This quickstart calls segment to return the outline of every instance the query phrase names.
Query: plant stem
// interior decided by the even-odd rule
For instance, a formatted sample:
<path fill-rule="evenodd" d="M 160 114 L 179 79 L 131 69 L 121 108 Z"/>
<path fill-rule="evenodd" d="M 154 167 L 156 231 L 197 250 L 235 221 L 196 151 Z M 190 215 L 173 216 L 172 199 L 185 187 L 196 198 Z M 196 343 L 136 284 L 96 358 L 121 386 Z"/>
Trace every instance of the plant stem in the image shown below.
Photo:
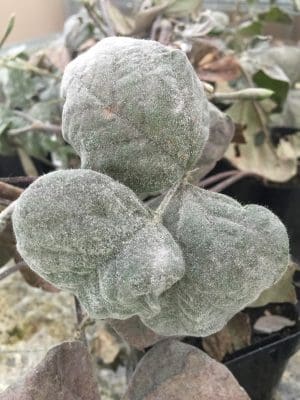
<path fill-rule="evenodd" d="M 252 87 L 250 88 L 244 89 L 237 91 L 231 92 L 225 93 L 227 92 L 221 93 L 215 92 L 211 97 L 211 99 L 220 101 L 227 100 L 262 100 L 266 98 L 269 98 L 274 92 L 270 90 L 261 88 L 256 88 Z"/>
<path fill-rule="evenodd" d="M 27 266 L 27 265 L 24 261 L 19 263 L 18 263 L 13 266 L 8 268 L 0 274 L 0 281 L 6 278 L 12 274 L 18 271 Z"/>
<path fill-rule="evenodd" d="M 79 338 L 82 341 L 87 345 L 87 339 L 85 333 L 85 325 L 84 323 L 85 319 L 85 315 L 80 303 L 79 299 L 75 296 L 74 297 L 75 308 L 77 323 L 77 330 Z"/>
<path fill-rule="evenodd" d="M 0 177 L 0 184 L 1 182 L 13 184 L 24 183 L 31 183 L 39 177 L 33 176 L 20 176 L 18 177 L 3 177 L 5 178 Z"/>
<path fill-rule="evenodd" d="M 172 198 L 178 189 L 182 182 L 181 180 L 175 184 L 176 185 L 172 186 L 166 194 L 162 201 L 157 209 L 154 214 L 154 222 L 157 223 L 161 222 L 162 217 L 164 212 Z"/>
<path fill-rule="evenodd" d="M 106 37 L 108 33 L 103 25 L 103 22 L 101 17 L 95 10 L 94 5 L 93 5 L 87 0 L 83 0 L 82 3 L 91 19 L 92 19 L 96 27 L 97 27 Z"/>
<path fill-rule="evenodd" d="M 0 205 L 6 207 L 10 205 L 11 201 L 7 200 L 8 199 L 4 199 L 0 197 Z"/>
<path fill-rule="evenodd" d="M 217 192 L 222 192 L 222 191 L 236 182 L 246 177 L 259 177 L 259 175 L 249 172 L 238 172 L 238 173 L 232 176 L 218 184 L 209 189 L 210 191 Z"/>
<path fill-rule="evenodd" d="M 107 0 L 99 0 L 99 6 L 102 15 L 107 27 L 107 32 L 108 36 L 116 36 L 116 33 L 112 22 L 110 17 L 108 13 L 107 2 Z"/>
<path fill-rule="evenodd" d="M 15 135 L 23 133 L 30 131 L 36 131 L 43 130 L 49 133 L 54 133 L 59 136 L 61 136 L 61 126 L 48 123 L 45 123 L 21 111 L 14 111 L 14 113 L 20 117 L 21 117 L 30 122 L 31 124 L 20 128 L 12 129 L 11 129 L 7 132 L 12 135 Z"/>
<path fill-rule="evenodd" d="M 50 124 L 45 124 L 40 121 L 36 121 L 36 123 L 19 128 L 14 129 L 10 129 L 8 132 L 9 134 L 14 135 L 25 133 L 31 131 L 40 131 L 42 130 L 48 133 L 62 134 L 61 133 L 61 127 L 59 126 L 54 125 Z"/>
<path fill-rule="evenodd" d="M 23 190 L 20 188 L 14 186 L 7 183 L 3 182 L 0 181 L 0 197 L 4 198 L 5 199 L 13 201 L 15 200 L 22 194 Z"/>
<path fill-rule="evenodd" d="M 204 188 L 211 185 L 212 184 L 221 180 L 224 178 L 230 177 L 230 176 L 238 174 L 240 172 L 237 170 L 232 170 L 228 171 L 216 174 L 209 177 L 199 182 L 199 186 Z"/>
<path fill-rule="evenodd" d="M 3 232 L 6 228 L 9 223 L 10 223 L 12 214 L 14 210 L 16 203 L 17 200 L 15 200 L 6 207 L 0 214 L 0 232 Z"/>

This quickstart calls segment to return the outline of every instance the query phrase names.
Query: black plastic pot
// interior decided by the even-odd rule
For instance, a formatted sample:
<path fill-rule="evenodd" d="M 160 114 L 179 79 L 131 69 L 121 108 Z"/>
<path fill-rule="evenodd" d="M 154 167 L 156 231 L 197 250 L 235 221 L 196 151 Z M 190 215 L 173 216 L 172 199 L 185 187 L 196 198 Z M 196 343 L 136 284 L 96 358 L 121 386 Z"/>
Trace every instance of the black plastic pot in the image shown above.
<path fill-rule="evenodd" d="M 300 326 L 295 332 L 285 337 L 278 336 L 277 338 L 267 339 L 263 342 L 246 348 L 234 354 L 234 358 L 224 363 L 233 374 L 241 385 L 247 392 L 252 400 L 271 400 L 274 394 L 289 359 L 300 347 Z"/>
<path fill-rule="evenodd" d="M 25 174 L 22 165 L 18 156 L 2 156 L 1 154 L 0 159 L 0 177 L 7 177 L 22 176 Z M 53 169 L 49 167 L 49 166 L 40 161 L 33 158 L 32 159 L 32 160 L 39 174 L 47 173 Z"/>

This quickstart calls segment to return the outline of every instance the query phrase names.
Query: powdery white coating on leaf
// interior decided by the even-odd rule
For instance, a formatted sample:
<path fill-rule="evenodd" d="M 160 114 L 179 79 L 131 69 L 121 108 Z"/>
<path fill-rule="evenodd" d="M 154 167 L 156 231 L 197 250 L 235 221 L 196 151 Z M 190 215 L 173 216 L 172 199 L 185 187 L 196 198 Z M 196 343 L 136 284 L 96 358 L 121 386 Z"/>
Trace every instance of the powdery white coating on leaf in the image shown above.
<path fill-rule="evenodd" d="M 184 185 L 174 196 L 164 214 L 163 222 L 182 249 L 186 264 L 186 272 L 184 277 L 163 294 L 160 298 L 161 311 L 156 316 L 142 319 L 145 324 L 160 335 L 178 335 L 207 336 L 220 330 L 235 314 L 257 298 L 263 290 L 271 286 L 280 279 L 287 267 L 289 250 L 288 237 L 285 227 L 277 217 L 264 207 L 253 205 L 241 206 L 238 202 L 227 196 L 203 190 L 191 185 Z"/>
<path fill-rule="evenodd" d="M 119 37 L 112 37 L 104 39 L 69 64 L 65 71 L 62 83 L 61 93 L 65 101 L 63 111 L 63 135 L 66 141 L 70 143 L 81 157 L 82 167 L 102 172 L 125 184 L 138 193 L 159 191 L 169 187 L 183 176 L 187 170 L 191 169 L 199 158 L 208 136 L 209 117 L 208 112 L 208 103 L 201 84 L 186 56 L 182 51 L 168 48 L 154 41 Z"/>
<path fill-rule="evenodd" d="M 159 224 L 154 224 L 150 211 L 146 209 L 131 190 L 113 180 L 109 177 L 90 170 L 70 170 L 53 172 L 38 179 L 20 196 L 13 214 L 13 225 L 16 236 L 18 251 L 32 269 L 59 288 L 69 290 L 76 294 L 91 316 L 98 318 L 126 318 L 137 314 L 145 317 L 157 313 L 160 308 L 158 297 L 184 275 L 184 263 L 180 249 L 166 228 Z"/>

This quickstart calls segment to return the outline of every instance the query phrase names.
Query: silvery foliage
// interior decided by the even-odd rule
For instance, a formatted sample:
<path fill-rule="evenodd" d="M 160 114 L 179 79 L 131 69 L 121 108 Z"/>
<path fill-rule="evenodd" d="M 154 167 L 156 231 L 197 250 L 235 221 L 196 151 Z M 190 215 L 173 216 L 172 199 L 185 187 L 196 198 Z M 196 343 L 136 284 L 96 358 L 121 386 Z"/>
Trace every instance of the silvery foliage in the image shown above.
<path fill-rule="evenodd" d="M 165 47 L 157 42 L 120 37 L 105 38 L 69 64 L 64 74 L 61 93 L 65 101 L 63 111 L 63 133 L 65 140 L 71 144 L 81 157 L 82 167 L 105 173 L 125 184 L 138 193 L 159 191 L 168 188 L 193 167 L 199 158 L 208 136 L 208 103 L 201 84 L 186 56 L 182 51 Z"/>
<path fill-rule="evenodd" d="M 69 290 L 76 294 L 91 314 L 100 318 L 126 318 L 136 314 L 146 316 L 155 314 L 159 308 L 159 296 L 184 275 L 184 263 L 181 251 L 169 232 L 160 224 L 154 222 L 151 212 L 147 210 L 131 190 L 107 176 L 90 170 L 68 170 L 53 172 L 38 179 L 23 193 L 19 199 L 13 215 L 13 225 L 17 240 L 17 249 L 33 270 L 58 287 Z"/>
<path fill-rule="evenodd" d="M 104 40 L 70 66 L 64 79 L 62 92 L 65 96 L 64 117 L 64 134 L 81 155 L 84 169 L 54 172 L 38 179 L 19 197 L 13 216 L 13 224 L 19 252 L 31 268 L 58 287 L 69 290 L 76 294 L 92 317 L 124 319 L 136 315 L 147 326 L 160 335 L 208 335 L 220 330 L 234 314 L 255 300 L 261 292 L 280 279 L 288 264 L 288 238 L 285 228 L 276 216 L 263 207 L 251 205 L 244 207 L 229 197 L 200 189 L 186 182 L 188 175 L 183 176 L 199 158 L 206 140 L 209 123 L 206 118 L 207 102 L 201 88 L 182 55 L 151 42 L 120 38 L 112 38 Z M 138 191 L 169 187 L 176 181 L 182 180 L 180 186 L 174 185 L 156 212 L 146 207 L 130 189 L 110 177 L 89 169 L 91 166 L 125 182 Z"/>
<path fill-rule="evenodd" d="M 289 251 L 288 236 L 285 228 L 279 219 L 266 208 L 255 205 L 242 206 L 235 200 L 227 196 L 201 189 L 192 185 L 182 185 L 170 202 L 163 216 L 163 222 L 181 248 L 184 256 L 186 271 L 184 277 L 163 294 L 160 302 L 161 310 L 155 317 L 142 321 L 149 327 L 162 335 L 183 334 L 187 332 L 193 336 L 207 336 L 221 329 L 235 314 L 257 298 L 264 289 L 271 286 L 280 278 L 287 268 Z"/>

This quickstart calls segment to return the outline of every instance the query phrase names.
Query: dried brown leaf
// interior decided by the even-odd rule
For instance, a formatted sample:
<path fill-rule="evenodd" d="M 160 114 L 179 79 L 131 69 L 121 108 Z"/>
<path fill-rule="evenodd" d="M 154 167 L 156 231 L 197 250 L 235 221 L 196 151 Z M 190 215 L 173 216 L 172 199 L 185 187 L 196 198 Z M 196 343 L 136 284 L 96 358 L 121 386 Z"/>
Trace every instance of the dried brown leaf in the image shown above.
<path fill-rule="evenodd" d="M 206 59 L 210 61 L 203 63 L 201 60 L 198 64 L 196 71 L 198 75 L 201 80 L 214 82 L 235 80 L 239 77 L 241 72 L 239 63 L 235 56 L 231 55 L 226 55 L 220 58 L 211 61 L 208 59 L 209 55 L 206 55 Z"/>
<path fill-rule="evenodd" d="M 0 268 L 8 262 L 14 255 L 16 251 L 16 244 L 15 237 L 13 231 L 11 219 L 11 215 L 7 215 L 9 216 L 6 216 L 0 220 Z M 0 208 L 0 212 L 4 211 L 6 209 L 1 207 Z"/>
<path fill-rule="evenodd" d="M 91 353 L 95 356 L 102 360 L 106 364 L 110 364 L 114 362 L 120 353 L 122 349 L 122 345 L 120 339 L 119 341 L 116 335 L 109 331 L 108 326 L 104 326 L 97 330 L 94 334 L 90 341 Z"/>
<path fill-rule="evenodd" d="M 60 291 L 60 290 L 45 280 L 40 276 L 33 271 L 27 266 L 23 268 L 20 271 L 22 275 L 25 280 L 30 286 L 40 288 L 45 291 L 55 293 Z"/>
<path fill-rule="evenodd" d="M 144 350 L 144 349 L 153 345 L 159 341 L 166 338 L 157 334 L 149 328 L 146 327 L 142 322 L 139 317 L 135 316 L 125 320 L 114 320 L 112 319 L 108 320 L 109 323 L 118 334 L 132 346 L 139 350 Z"/>
<path fill-rule="evenodd" d="M 294 326 L 297 323 L 285 317 L 277 315 L 266 315 L 262 317 L 261 317 L 255 322 L 254 326 L 254 330 L 259 333 L 269 334 L 280 331 L 285 328 Z"/>
<path fill-rule="evenodd" d="M 193 400 L 197 399 L 206 400 L 250 400 L 245 391 L 239 385 L 229 370 L 223 365 L 212 359 L 206 354 L 195 347 L 175 340 L 166 340 L 156 344 L 142 359 L 139 363 L 133 376 L 123 400 Z"/>
<path fill-rule="evenodd" d="M 100 400 L 97 385 L 93 375 L 92 363 L 86 347 L 78 340 L 73 342 L 65 342 L 49 350 L 45 357 L 33 370 L 29 371 L 23 380 L 16 385 L 9 388 L 0 395 L 0 400 L 56 400 L 60 399 L 67 400 Z"/>
<path fill-rule="evenodd" d="M 28 265 L 24 266 L 20 271 L 24 279 L 29 285 L 33 287 L 40 288 L 45 291 L 55 293 L 59 292 L 60 290 L 50 283 L 48 282 L 39 275 L 32 270 Z M 17 253 L 16 255 L 15 253 L 15 259 L 16 263 L 24 262 L 24 261 L 21 256 Z"/>
<path fill-rule="evenodd" d="M 249 316 L 243 313 L 239 313 L 234 317 L 233 317 L 223 329 L 219 332 L 202 339 L 202 343 L 204 350 L 212 357 L 219 361 L 222 361 L 226 354 L 230 354 L 246 346 L 250 345 L 251 341 L 251 328 Z"/>
<path fill-rule="evenodd" d="M 234 135 L 232 139 L 232 143 L 241 144 L 245 144 L 246 142 L 245 135 L 244 137 L 244 132 L 246 128 L 246 126 L 245 124 L 235 123 L 235 128 Z"/>

